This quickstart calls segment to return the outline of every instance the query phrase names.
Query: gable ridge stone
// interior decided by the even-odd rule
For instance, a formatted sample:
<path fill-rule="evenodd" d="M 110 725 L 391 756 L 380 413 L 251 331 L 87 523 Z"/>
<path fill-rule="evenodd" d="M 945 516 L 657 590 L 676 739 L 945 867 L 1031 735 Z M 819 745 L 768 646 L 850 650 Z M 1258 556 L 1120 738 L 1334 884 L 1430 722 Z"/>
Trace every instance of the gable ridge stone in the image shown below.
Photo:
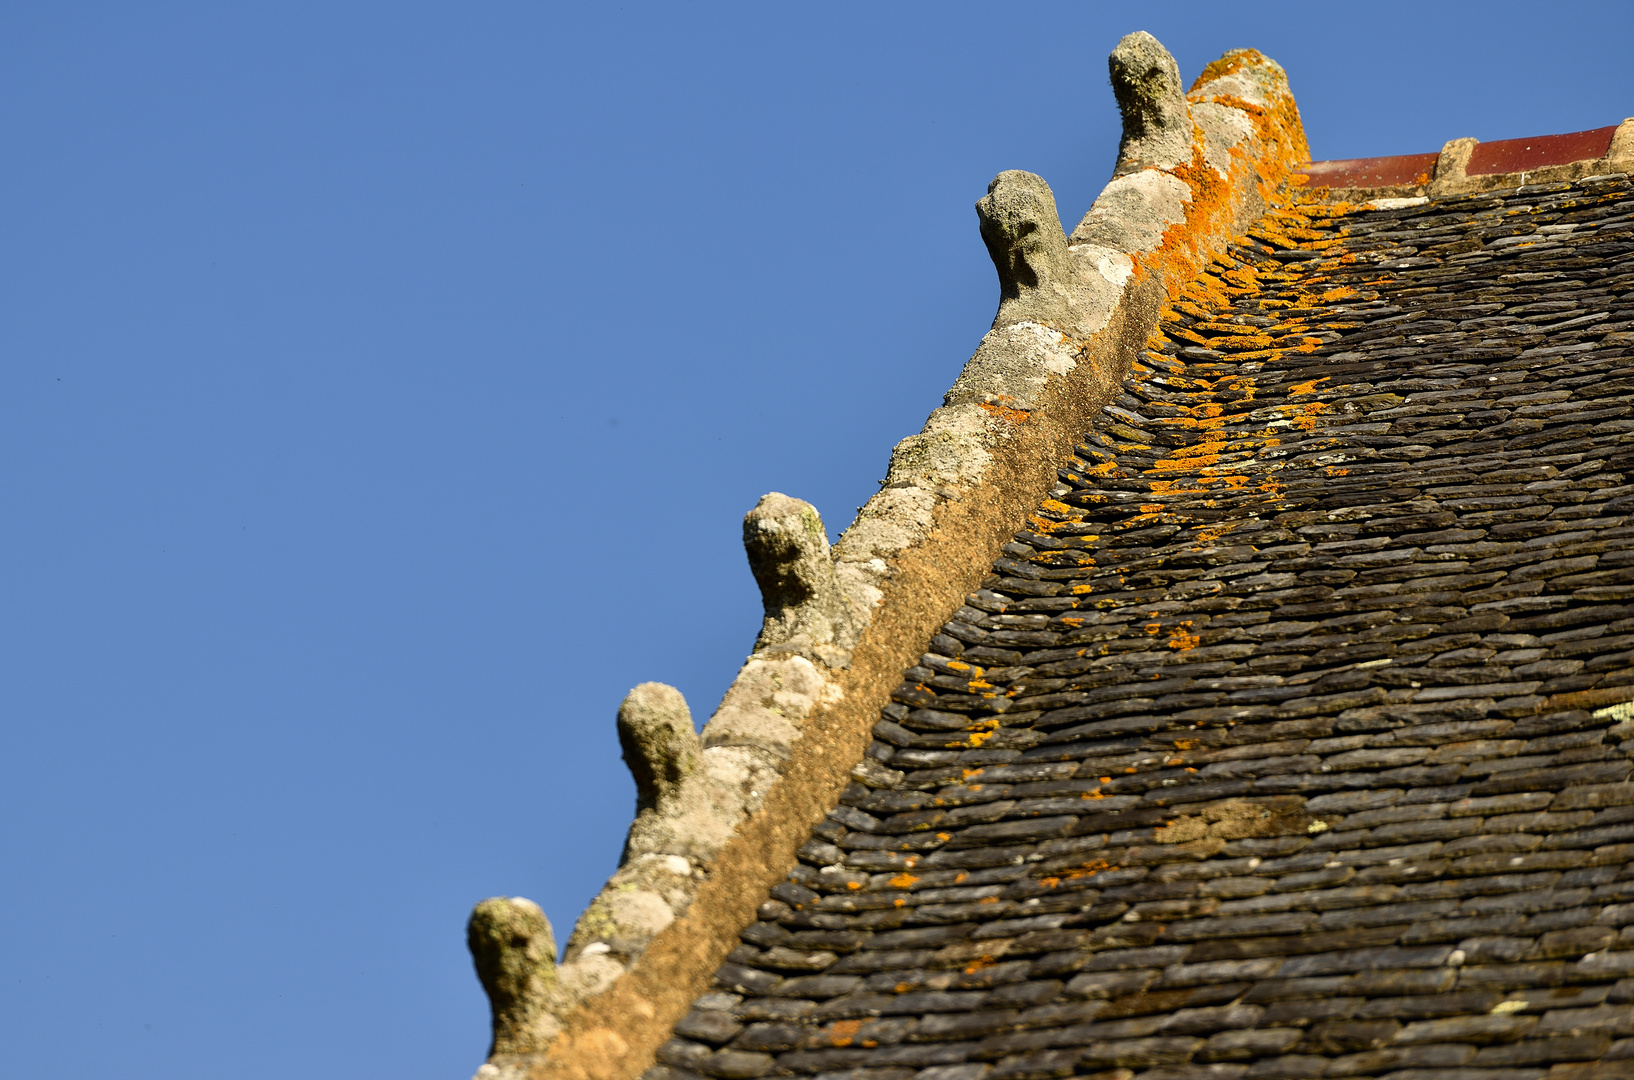
<path fill-rule="evenodd" d="M 890 790 L 897 772 L 867 756 L 872 727 L 916 651 L 977 587 L 1015 523 L 1059 484 L 1055 471 L 1103 404 L 1115 399 L 1166 305 L 1271 203 L 1291 170 L 1309 157 L 1298 112 L 1281 68 L 1254 50 L 1234 50 L 1209 66 L 1178 102 L 1178 68 L 1152 37 L 1138 34 L 1121 41 L 1109 67 L 1126 125 L 1117 174 L 1070 236 L 1063 236 L 1046 182 L 1029 174 L 1003 173 L 977 210 L 1001 281 L 1000 315 L 925 428 L 894 448 L 885 482 L 830 551 L 814 507 L 774 493 L 750 514 L 745 537 L 767 609 L 757 646 L 694 745 L 681 732 L 686 706 L 674 690 L 644 683 L 621 708 L 621 731 L 642 799 L 622 864 L 570 934 L 558 964 L 541 945 L 550 928 L 518 938 L 517 953 L 488 957 L 482 970 L 506 973 L 509 998 L 495 1001 L 495 1052 L 480 1076 L 622 1080 L 640 1073 L 737 942 L 737 935 L 847 784 Z M 532 909 L 495 898 L 473 913 L 472 938 L 503 952 L 507 938 L 493 927 L 533 919 Z"/>

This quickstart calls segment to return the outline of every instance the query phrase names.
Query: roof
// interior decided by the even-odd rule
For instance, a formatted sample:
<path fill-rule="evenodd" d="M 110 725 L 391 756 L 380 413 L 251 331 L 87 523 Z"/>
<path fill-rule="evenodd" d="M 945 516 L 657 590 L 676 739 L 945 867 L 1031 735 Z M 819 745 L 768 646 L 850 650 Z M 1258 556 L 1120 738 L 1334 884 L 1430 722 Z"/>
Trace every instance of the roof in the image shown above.
<path fill-rule="evenodd" d="M 1166 311 L 1151 352 L 1063 470 L 1058 496 L 1043 502 L 894 694 L 856 777 L 661 1054 L 648 1080 L 838 1074 L 871 1080 L 1034 1080 L 1125 1068 L 1141 1078 L 1397 1075 L 1522 1077 L 1634 1075 L 1634 828 L 1629 748 L 1634 722 L 1634 474 L 1634 188 L 1625 177 L 1444 199 L 1393 211 L 1306 204 L 1270 213 Z"/>
<path fill-rule="evenodd" d="M 1069 237 L 1042 177 L 1002 172 L 976 207 L 1001 288 L 995 323 L 922 431 L 896 446 L 882 487 L 831 550 L 815 507 L 773 492 L 745 517 L 745 545 L 766 609 L 754 651 L 701 734 L 678 691 L 643 683 L 621 705 L 617 724 L 639 800 L 620 868 L 579 921 L 561 954 L 537 904 L 492 897 L 472 913 L 469 942 L 495 1017 L 487 1080 L 753 1080 L 981 1080 L 1386 1077 L 1396 1080 L 1580 1080 L 1634 1073 L 1634 627 L 1634 283 L 1634 125 L 1510 146 L 1458 139 L 1422 158 L 1312 164 L 1283 70 L 1254 50 L 1228 51 L 1184 91 L 1173 57 L 1139 32 L 1113 50 L 1109 70 L 1126 125 L 1114 177 Z"/>

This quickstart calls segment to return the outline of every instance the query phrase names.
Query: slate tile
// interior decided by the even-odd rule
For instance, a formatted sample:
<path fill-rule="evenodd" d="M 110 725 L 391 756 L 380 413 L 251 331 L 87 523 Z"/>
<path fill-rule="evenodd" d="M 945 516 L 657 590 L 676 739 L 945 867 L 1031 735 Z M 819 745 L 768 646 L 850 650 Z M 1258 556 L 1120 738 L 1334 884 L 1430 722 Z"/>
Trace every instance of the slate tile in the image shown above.
<path fill-rule="evenodd" d="M 1197 1076 L 1516 1076 L 1618 1053 L 1621 1010 L 1634 1000 L 1634 937 L 1607 905 L 1634 905 L 1633 731 L 1608 742 L 1596 711 L 1634 698 L 1634 608 L 1619 591 L 1634 571 L 1632 474 L 1626 345 L 1611 353 L 1576 335 L 1623 324 L 1618 289 L 1588 284 L 1608 255 L 1566 232 L 1542 244 L 1461 249 L 1465 226 L 1490 240 L 1530 234 L 1532 215 L 1591 214 L 1630 198 L 1626 180 L 1540 186 L 1512 213 L 1503 192 L 1405 210 L 1287 219 L 1395 266 L 1276 259 L 1239 245 L 1210 274 L 1244 260 L 1278 267 L 1250 293 L 1176 300 L 1166 353 L 1209 381 L 1180 384 L 1144 363 L 1077 459 L 1117 466 L 1104 481 L 1067 467 L 1074 490 L 1008 545 L 989 582 L 937 636 L 876 729 L 863 781 L 849 786 L 745 941 L 750 947 L 716 978 L 746 1000 L 689 1023 L 759 1024 L 768 1041 L 788 1022 L 943 1024 L 945 1039 L 779 1052 L 777 1069 L 859 1080 L 978 1080 L 996 1066 L 1010 1080 L 1141 1067 L 1147 1080 Z M 1219 462 L 1248 473 L 1276 462 L 1280 492 L 1244 488 L 1216 506 L 1150 489 L 1195 437 L 1171 423 L 1198 401 L 1247 402 Z M 1304 400 L 1357 409 L 1257 448 L 1256 426 Z M 1272 800 L 1300 807 L 1294 832 L 1258 835 L 1225 807 Z M 1159 1065 L 1165 1023 L 1198 1026 L 1187 1059 Z M 979 696 L 949 660 L 983 664 L 1010 706 Z M 1309 273 L 1359 290 L 1340 304 L 1300 290 Z M 759 1060 L 694 1067 L 676 1060 L 672 1080 L 760 1068 Z M 1164 523 L 1124 528 L 1145 501 L 1167 501 Z M 1274 344 L 1239 370 L 1244 326 Z M 1362 1047 L 1368 1024 L 1404 1024 L 1384 1047 Z M 973 738 L 975 710 L 1003 712 L 1005 728 Z M 1279 351 L 1316 333 L 1315 353 Z M 1073 1063 L 1074 1053 L 1094 1044 L 1107 1056 Z M 846 872 L 821 875 L 838 849 Z M 1313 254 L 1288 237 L 1271 249 Z M 802 975 L 793 953 L 825 966 Z M 1206 1030 L 1250 1017 L 1258 1027 Z"/>

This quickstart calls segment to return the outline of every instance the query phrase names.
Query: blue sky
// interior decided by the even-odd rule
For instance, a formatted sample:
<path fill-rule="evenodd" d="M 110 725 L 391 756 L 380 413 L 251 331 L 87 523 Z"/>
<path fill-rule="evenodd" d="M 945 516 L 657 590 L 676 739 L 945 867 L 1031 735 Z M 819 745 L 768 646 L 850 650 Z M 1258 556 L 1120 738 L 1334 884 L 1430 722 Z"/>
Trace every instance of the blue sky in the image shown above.
<path fill-rule="evenodd" d="M 486 1009 L 462 942 L 469 906 L 501 892 L 537 898 L 563 935 L 615 863 L 634 797 L 612 726 L 623 692 L 644 679 L 676 684 L 704 720 L 753 641 L 760 607 L 739 543 L 740 516 L 767 490 L 812 500 L 836 534 L 875 488 L 891 444 L 918 429 L 991 321 L 997 294 L 971 206 L 998 170 L 1024 167 L 1048 178 L 1070 229 L 1108 176 L 1119 132 L 1103 58 L 1124 32 L 1146 28 L 1170 46 L 1188 80 L 1223 49 L 1252 44 L 1287 67 L 1317 158 L 1432 151 L 1452 137 L 1504 138 L 1609 126 L 1634 113 L 1634 8 L 1574 3 L 1554 30 L 1541 4 L 1224 5 L 1000 4 L 787 5 L 37 4 L 0 9 L 0 962 L 0 1067 L 14 1076 L 447 1078 L 470 1075 L 486 1046 Z"/>

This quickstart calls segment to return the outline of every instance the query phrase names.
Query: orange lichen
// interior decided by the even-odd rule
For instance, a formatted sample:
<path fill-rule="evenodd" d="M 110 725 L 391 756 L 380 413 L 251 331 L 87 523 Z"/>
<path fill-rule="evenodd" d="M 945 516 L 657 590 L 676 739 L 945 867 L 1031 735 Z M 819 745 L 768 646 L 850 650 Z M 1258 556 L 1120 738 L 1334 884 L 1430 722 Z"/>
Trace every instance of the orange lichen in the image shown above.
<path fill-rule="evenodd" d="M 1058 880 L 1069 880 L 1080 879 L 1093 876 L 1100 872 L 1111 868 L 1111 864 L 1105 860 L 1095 860 L 1063 871 L 1059 876 Z"/>
<path fill-rule="evenodd" d="M 1025 410 L 1011 408 L 1003 405 L 990 403 L 980 403 L 979 407 L 994 416 L 1019 425 L 1026 422 L 1030 414 Z"/>
<path fill-rule="evenodd" d="M 836 1047 L 845 1047 L 849 1046 L 866 1021 L 861 1019 L 835 1021 L 823 1033 L 829 1043 Z M 901 989 L 908 984 L 899 984 L 899 992 L 905 992 Z"/>

